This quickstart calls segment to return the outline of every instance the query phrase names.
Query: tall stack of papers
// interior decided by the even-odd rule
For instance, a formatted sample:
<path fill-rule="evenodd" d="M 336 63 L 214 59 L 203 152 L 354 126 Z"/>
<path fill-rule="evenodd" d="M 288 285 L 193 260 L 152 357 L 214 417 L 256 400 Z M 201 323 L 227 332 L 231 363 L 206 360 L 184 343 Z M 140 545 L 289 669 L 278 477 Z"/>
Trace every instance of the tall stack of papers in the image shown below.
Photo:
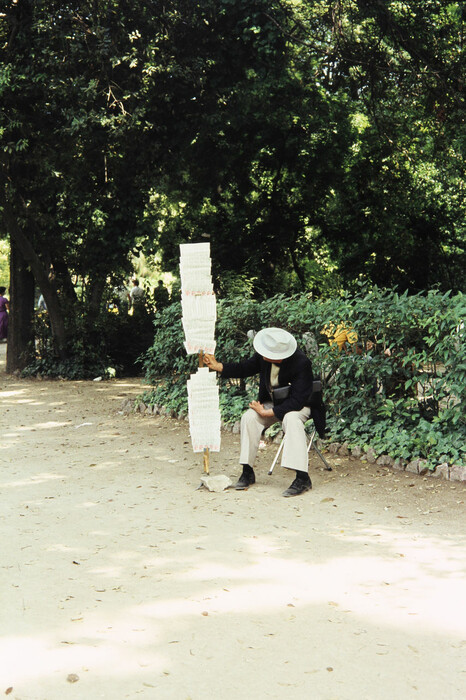
<path fill-rule="evenodd" d="M 194 452 L 201 452 L 207 448 L 213 451 L 220 451 L 220 427 L 219 392 L 215 373 L 204 367 L 197 370 L 196 374 L 192 374 L 187 382 L 190 432 Z"/>
<path fill-rule="evenodd" d="M 210 243 L 199 243 L 197 244 L 180 244 L 180 271 L 182 298 L 182 320 L 185 337 L 185 347 L 188 354 L 204 351 L 212 355 L 215 351 L 215 341 L 216 303 L 211 274 Z"/>
<path fill-rule="evenodd" d="M 215 333 L 216 311 L 216 299 L 214 294 L 199 295 L 182 296 L 182 321 L 185 338 L 184 346 L 188 354 L 192 354 L 203 351 L 214 355 L 216 344 L 214 337 Z"/>
<path fill-rule="evenodd" d="M 203 353 L 213 354 L 215 350 L 216 299 L 214 294 L 211 273 L 210 244 L 206 243 L 180 244 L 180 273 L 182 297 L 182 320 L 185 337 L 185 347 L 188 354 Z M 187 382 L 190 433 L 194 452 L 201 452 L 207 449 L 214 451 L 220 451 L 220 423 L 219 392 L 215 372 L 210 372 L 208 368 L 201 367 Z"/>

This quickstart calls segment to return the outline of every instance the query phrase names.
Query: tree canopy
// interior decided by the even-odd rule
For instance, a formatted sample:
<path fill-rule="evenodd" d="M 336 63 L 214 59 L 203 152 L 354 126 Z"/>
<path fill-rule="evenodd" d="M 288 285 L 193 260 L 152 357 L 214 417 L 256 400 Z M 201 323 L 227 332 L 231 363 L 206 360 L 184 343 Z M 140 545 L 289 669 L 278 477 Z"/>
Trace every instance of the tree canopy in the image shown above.
<path fill-rule="evenodd" d="M 317 295 L 327 295 L 360 279 L 415 292 L 435 287 L 457 291 L 464 288 L 465 203 L 464 198 L 464 147 L 466 139 L 464 112 L 464 2 L 333 0 L 153 0 L 139 5 L 123 0 L 90 0 L 83 2 L 10 0 L 0 15 L 1 68 L 0 79 L 0 203 L 4 233 L 19 250 L 47 302 L 58 351 L 65 355 L 79 313 L 90 333 L 101 308 L 105 284 L 130 270 L 129 256 L 134 249 L 158 253 L 164 270 L 177 272 L 179 242 L 210 240 L 218 290 L 225 295 L 238 279 L 246 281 L 256 296 L 305 290 Z"/>

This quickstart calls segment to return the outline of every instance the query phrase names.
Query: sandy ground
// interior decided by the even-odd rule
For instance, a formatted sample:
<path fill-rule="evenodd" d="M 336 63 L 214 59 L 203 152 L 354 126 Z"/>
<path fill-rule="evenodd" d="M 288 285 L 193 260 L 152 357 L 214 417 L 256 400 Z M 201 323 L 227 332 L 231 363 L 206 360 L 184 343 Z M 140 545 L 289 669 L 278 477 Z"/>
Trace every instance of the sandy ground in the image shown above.
<path fill-rule="evenodd" d="M 107 699 L 230 700 L 255 698 L 335 700 L 458 699 L 466 697 L 466 549 L 465 486 L 394 472 L 352 460 L 332 459 L 333 472 L 323 471 L 316 457 L 311 457 L 312 492 L 289 500 L 280 496 L 291 480 L 289 473 L 277 468 L 272 477 L 266 476 L 275 448 L 268 447 L 260 455 L 257 484 L 246 492 L 197 490 L 202 474 L 202 459 L 192 452 L 186 423 L 159 417 L 121 414 L 122 401 L 141 392 L 140 379 L 105 382 L 32 381 L 6 377 L 1 369 L 1 526 L 0 693 L 19 700 Z M 211 455 L 211 474 L 237 477 L 238 436 L 224 435 L 221 453 Z"/>

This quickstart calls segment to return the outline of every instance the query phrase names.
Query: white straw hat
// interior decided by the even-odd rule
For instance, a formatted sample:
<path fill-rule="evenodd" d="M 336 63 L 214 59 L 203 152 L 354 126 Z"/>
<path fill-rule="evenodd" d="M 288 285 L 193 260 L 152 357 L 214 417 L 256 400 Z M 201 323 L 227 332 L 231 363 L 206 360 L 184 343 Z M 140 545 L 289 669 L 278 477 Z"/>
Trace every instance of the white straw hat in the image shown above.
<path fill-rule="evenodd" d="M 271 327 L 263 329 L 256 334 L 253 341 L 254 348 L 259 354 L 268 359 L 273 360 L 282 360 L 291 356 L 295 351 L 297 347 L 297 342 L 291 334 L 283 329 Z"/>

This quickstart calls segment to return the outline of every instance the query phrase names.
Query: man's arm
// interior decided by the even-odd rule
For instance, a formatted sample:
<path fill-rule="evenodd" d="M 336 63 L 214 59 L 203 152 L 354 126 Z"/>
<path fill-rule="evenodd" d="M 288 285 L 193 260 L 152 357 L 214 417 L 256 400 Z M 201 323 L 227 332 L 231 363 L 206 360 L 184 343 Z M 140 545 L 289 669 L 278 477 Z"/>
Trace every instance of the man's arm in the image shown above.
<path fill-rule="evenodd" d="M 257 373 L 256 361 L 254 357 L 239 363 L 230 363 L 229 368 L 233 373 L 229 376 L 237 376 L 235 373 L 235 367 L 240 374 L 240 376 L 249 376 L 244 372 L 249 372 L 251 375 Z M 270 417 L 274 416 L 274 412 L 272 408 L 266 409 L 263 404 L 258 401 L 252 401 L 249 405 L 250 408 L 254 410 L 263 417 Z M 204 354 L 204 364 L 213 370 L 222 373 L 224 367 L 223 363 L 217 361 L 214 355 Z"/>
<path fill-rule="evenodd" d="M 208 354 L 204 354 L 203 359 L 204 363 L 208 368 L 220 373 L 223 371 L 223 363 L 217 361 L 214 355 Z"/>
<path fill-rule="evenodd" d="M 213 355 L 204 354 L 204 361 L 207 366 L 215 371 L 220 372 L 224 378 L 228 379 L 233 378 L 244 378 L 260 373 L 260 360 L 257 353 L 250 358 L 236 362 L 228 362 L 226 363 L 218 362 Z"/>

